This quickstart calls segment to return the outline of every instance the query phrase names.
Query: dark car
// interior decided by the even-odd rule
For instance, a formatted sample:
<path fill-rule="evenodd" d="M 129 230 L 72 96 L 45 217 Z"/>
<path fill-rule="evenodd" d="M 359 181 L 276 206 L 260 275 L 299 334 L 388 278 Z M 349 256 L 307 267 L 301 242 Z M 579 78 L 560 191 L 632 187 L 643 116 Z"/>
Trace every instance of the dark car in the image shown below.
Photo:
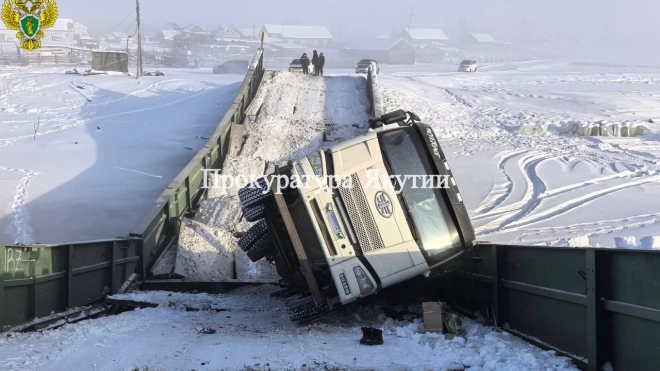
<path fill-rule="evenodd" d="M 221 65 L 214 67 L 213 72 L 215 74 L 246 74 L 248 70 L 249 66 L 249 62 L 246 60 L 234 60 L 225 62 Z"/>
<path fill-rule="evenodd" d="M 303 68 L 302 64 L 301 59 L 294 59 L 290 64 L 288 70 L 290 72 L 303 72 Z"/>
<path fill-rule="evenodd" d="M 374 73 L 379 74 L 379 65 L 377 61 L 372 59 L 363 59 L 358 62 L 356 66 L 355 72 L 358 74 L 363 73 L 367 74 L 370 67 L 374 68 Z"/>

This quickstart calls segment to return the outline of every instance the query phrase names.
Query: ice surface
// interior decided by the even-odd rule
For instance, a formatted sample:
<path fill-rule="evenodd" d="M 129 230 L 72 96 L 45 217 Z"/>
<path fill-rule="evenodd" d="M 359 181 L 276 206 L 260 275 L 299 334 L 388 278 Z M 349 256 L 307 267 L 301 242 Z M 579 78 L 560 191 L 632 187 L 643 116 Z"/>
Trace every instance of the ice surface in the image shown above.
<path fill-rule="evenodd" d="M 131 77 L 102 75 L 88 76 L 66 74 L 61 69 L 51 69 L 3 67 L 0 71 L 0 243 L 61 243 L 89 240 L 109 239 L 127 235 L 150 208 L 155 200 L 206 141 L 216 127 L 234 98 L 243 76 L 213 74 L 207 70 L 173 70 L 166 73 L 167 77 L 146 77 L 138 81 Z"/>
<path fill-rule="evenodd" d="M 566 61 L 535 61 L 527 63 L 507 63 L 482 66 L 477 74 L 463 74 L 425 66 L 412 68 L 384 66 L 379 81 L 383 91 L 385 110 L 410 109 L 434 128 L 446 153 L 473 222 L 479 239 L 500 243 L 566 246 L 577 236 L 587 237 L 592 246 L 614 247 L 614 237 L 659 235 L 660 229 L 660 140 L 656 98 L 660 93 L 660 73 L 644 68 L 570 63 Z M 592 137 L 605 129 L 613 135 Z"/>

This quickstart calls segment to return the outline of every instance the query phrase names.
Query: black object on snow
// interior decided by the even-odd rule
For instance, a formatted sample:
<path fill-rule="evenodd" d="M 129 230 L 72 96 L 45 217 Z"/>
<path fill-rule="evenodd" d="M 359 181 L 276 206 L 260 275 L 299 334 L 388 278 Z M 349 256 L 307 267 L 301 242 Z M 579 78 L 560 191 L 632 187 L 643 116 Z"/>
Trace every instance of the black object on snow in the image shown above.
<path fill-rule="evenodd" d="M 362 327 L 363 336 L 360 341 L 360 344 L 367 345 L 381 345 L 384 343 L 382 334 L 382 330 L 377 329 L 373 328 Z"/>

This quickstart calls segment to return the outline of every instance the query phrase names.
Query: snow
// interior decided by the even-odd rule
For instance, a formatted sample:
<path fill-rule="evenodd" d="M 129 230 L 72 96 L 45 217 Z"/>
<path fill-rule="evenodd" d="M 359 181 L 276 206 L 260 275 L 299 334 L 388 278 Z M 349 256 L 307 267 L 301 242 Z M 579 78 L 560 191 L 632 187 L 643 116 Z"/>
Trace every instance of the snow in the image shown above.
<path fill-rule="evenodd" d="M 329 30 L 325 27 L 319 26 L 310 26 L 288 25 L 265 24 L 264 28 L 267 33 L 280 36 L 286 39 L 332 39 L 333 37 Z"/>
<path fill-rule="evenodd" d="M 65 243 L 77 241 L 108 239 L 127 235 L 149 209 L 160 194 L 202 146 L 218 124 L 234 98 L 243 76 L 231 75 L 213 75 L 210 71 L 166 70 L 166 77 L 145 77 L 139 81 L 125 76 L 91 76 L 67 75 L 63 69 L 51 69 L 4 67 L 0 70 L 0 243 Z M 35 125 L 38 121 L 39 125 L 35 138 Z"/>
<path fill-rule="evenodd" d="M 243 129 L 244 143 L 230 150 L 221 173 L 222 176 L 246 176 L 251 180 L 273 171 L 275 164 L 282 166 L 287 162 L 357 135 L 366 132 L 368 102 L 366 96 L 366 79 L 347 76 L 319 77 L 286 72 L 267 71 L 257 95 L 246 113 L 247 119 Z M 225 189 L 219 185 L 215 188 L 209 188 L 208 199 L 201 204 L 194 224 L 206 231 L 204 241 L 200 241 L 199 234 L 189 230 L 188 223 L 183 224 L 178 249 L 176 271 L 183 272 L 187 280 L 204 281 L 212 273 L 213 277 L 233 278 L 226 269 L 214 271 L 212 261 L 217 260 L 224 267 L 235 261 L 238 279 L 252 281 L 277 281 L 279 277 L 272 265 L 263 260 L 256 263 L 250 262 L 245 253 L 238 248 L 234 232 L 246 231 L 251 225 L 240 219 L 241 215 L 237 194 L 238 186 Z"/>
<path fill-rule="evenodd" d="M 449 40 L 445 33 L 441 29 L 425 28 L 405 28 L 406 31 L 410 37 L 414 40 L 428 40 L 441 41 L 445 41 Z"/>
<path fill-rule="evenodd" d="M 561 60 L 479 65 L 479 73 L 458 73 L 453 65 L 403 67 L 383 66 L 379 78 L 386 111 L 402 108 L 412 110 L 435 129 L 455 175 L 479 239 L 498 243 L 567 246 L 589 242 L 591 246 L 616 247 L 615 237 L 633 236 L 638 239 L 660 235 L 660 200 L 657 196 L 660 191 L 660 140 L 657 108 L 660 96 L 660 74 L 648 68 L 571 63 Z M 580 137 L 561 130 L 566 123 L 600 124 L 606 121 L 610 125 L 645 125 L 644 135 L 639 137 Z M 546 135 L 519 135 L 520 128 L 528 124 L 548 127 Z"/>
<path fill-rule="evenodd" d="M 114 316 L 84 321 L 47 332 L 20 334 L 0 338 L 0 369 L 9 371 L 110 370 L 157 370 L 161 371 L 198 370 L 428 370 L 461 370 L 469 366 L 469 370 L 578 370 L 566 358 L 557 356 L 554 352 L 541 350 L 505 332 L 499 332 L 470 320 L 464 320 L 465 337 L 446 340 L 443 335 L 424 333 L 420 317 L 405 322 L 386 317 L 380 305 L 365 307 L 354 305 L 333 313 L 314 324 L 297 326 L 289 322 L 282 299 L 267 297 L 276 287 L 263 286 L 242 288 L 222 295 L 153 292 L 118 295 L 116 299 L 144 301 L 159 304 L 157 308 L 140 309 Z M 384 345 L 370 347 L 358 344 L 362 335 L 360 327 L 374 327 L 383 330 Z M 405 309 L 421 314 L 420 305 Z"/>

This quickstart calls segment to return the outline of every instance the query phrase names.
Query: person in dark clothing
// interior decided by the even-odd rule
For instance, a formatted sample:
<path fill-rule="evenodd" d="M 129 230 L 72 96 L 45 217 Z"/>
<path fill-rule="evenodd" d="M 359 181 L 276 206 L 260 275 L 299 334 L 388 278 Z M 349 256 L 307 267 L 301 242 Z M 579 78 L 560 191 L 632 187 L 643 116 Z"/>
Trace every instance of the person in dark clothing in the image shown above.
<path fill-rule="evenodd" d="M 309 67 L 310 61 L 306 53 L 303 53 L 303 54 L 300 60 L 301 60 L 301 64 L 303 68 L 303 73 L 305 74 L 309 74 Z"/>
<path fill-rule="evenodd" d="M 316 50 L 313 51 L 313 56 L 311 61 L 314 68 L 314 75 L 318 75 L 318 59 L 319 57 Z"/>
<path fill-rule="evenodd" d="M 323 54 L 324 53 L 320 53 L 317 65 L 318 71 L 318 75 L 324 76 L 323 75 L 323 71 L 325 63 L 325 58 Z M 316 72 L 316 69 L 315 70 Z"/>

